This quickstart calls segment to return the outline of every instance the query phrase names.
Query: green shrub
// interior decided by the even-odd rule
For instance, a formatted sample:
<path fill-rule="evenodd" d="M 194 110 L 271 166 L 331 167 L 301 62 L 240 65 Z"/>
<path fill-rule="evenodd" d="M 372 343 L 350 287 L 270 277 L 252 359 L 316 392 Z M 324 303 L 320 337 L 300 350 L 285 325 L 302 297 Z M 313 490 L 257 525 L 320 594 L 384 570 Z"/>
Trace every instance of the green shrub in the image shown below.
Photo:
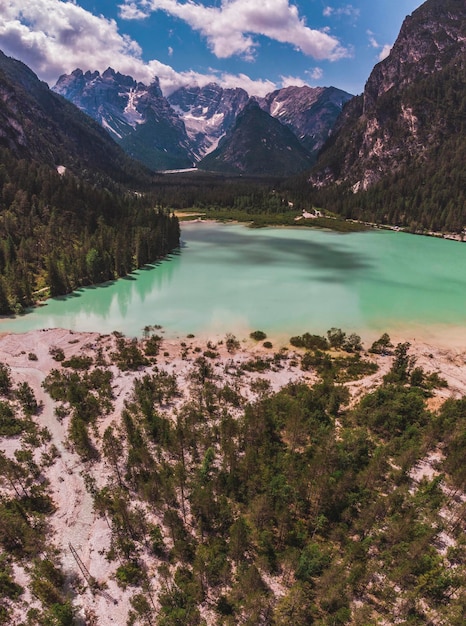
<path fill-rule="evenodd" d="M 49 353 L 55 361 L 60 362 L 65 360 L 65 355 L 63 349 L 56 347 L 52 346 L 49 350 Z"/>
<path fill-rule="evenodd" d="M 136 562 L 127 562 L 117 568 L 116 572 L 116 576 L 117 582 L 120 587 L 124 588 L 129 585 L 136 586 L 142 581 L 143 577 L 143 573 L 141 569 Z"/>
<path fill-rule="evenodd" d="M 8 396 L 10 392 L 12 387 L 11 372 L 10 368 L 6 365 L 0 362 L 0 395 Z"/>
<path fill-rule="evenodd" d="M 67 360 L 62 361 L 63 368 L 64 367 L 70 368 L 76 370 L 88 370 L 91 366 L 94 360 L 89 356 L 84 356 L 76 355 Z"/>
<path fill-rule="evenodd" d="M 155 357 L 159 354 L 162 338 L 158 335 L 153 335 L 147 340 L 145 344 L 144 351 L 146 356 L 151 356 Z"/>
<path fill-rule="evenodd" d="M 16 418 L 12 407 L 8 403 L 0 401 L 0 435 L 10 437 L 18 435 L 24 431 L 26 427 L 26 423 L 22 420 Z"/>
<path fill-rule="evenodd" d="M 296 347 L 301 347 L 305 348 L 309 350 L 328 350 L 329 346 L 328 340 L 321 336 L 308 333 L 305 333 L 301 336 L 294 336 L 290 338 L 290 344 Z"/>
<path fill-rule="evenodd" d="M 15 395 L 19 401 L 23 409 L 24 413 L 28 416 L 34 415 L 38 412 L 39 406 L 35 397 L 33 390 L 27 382 L 24 382 L 19 384 L 15 392 Z"/>
<path fill-rule="evenodd" d="M 389 336 L 387 333 L 384 333 L 378 340 L 374 341 L 369 351 L 371 353 L 378 354 L 387 355 L 391 353 L 390 351 L 393 345 Z"/>
<path fill-rule="evenodd" d="M 4 598 L 8 598 L 11 600 L 17 600 L 24 591 L 22 587 L 16 583 L 11 575 L 10 567 L 4 562 L 0 562 L 0 597 Z"/>
<path fill-rule="evenodd" d="M 203 352 L 203 356 L 204 356 L 211 359 L 216 359 L 219 355 L 219 353 L 215 351 L 211 350 L 207 350 Z"/>
<path fill-rule="evenodd" d="M 232 354 L 236 350 L 240 348 L 240 343 L 235 336 L 231 334 L 227 334 L 226 337 L 226 342 L 225 340 L 227 351 Z"/>

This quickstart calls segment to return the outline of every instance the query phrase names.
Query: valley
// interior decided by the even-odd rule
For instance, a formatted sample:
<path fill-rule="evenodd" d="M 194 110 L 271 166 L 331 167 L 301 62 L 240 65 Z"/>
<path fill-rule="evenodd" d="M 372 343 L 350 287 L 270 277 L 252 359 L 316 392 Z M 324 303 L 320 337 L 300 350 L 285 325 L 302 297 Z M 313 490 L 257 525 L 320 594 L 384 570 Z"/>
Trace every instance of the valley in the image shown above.
<path fill-rule="evenodd" d="M 0 11 L 0 127 L 0 625 L 25 626 L 464 626 L 466 613 L 466 291 L 464 238 L 466 234 L 466 12 L 464 0 L 389 3 L 381 13 L 377 3 L 240 2 L 100 2 L 38 0 L 33 6 L 11 0 Z M 362 58 L 375 63 L 359 96 L 334 86 L 333 75 L 348 88 Z M 402 6 L 410 10 L 396 36 L 387 28 Z"/>

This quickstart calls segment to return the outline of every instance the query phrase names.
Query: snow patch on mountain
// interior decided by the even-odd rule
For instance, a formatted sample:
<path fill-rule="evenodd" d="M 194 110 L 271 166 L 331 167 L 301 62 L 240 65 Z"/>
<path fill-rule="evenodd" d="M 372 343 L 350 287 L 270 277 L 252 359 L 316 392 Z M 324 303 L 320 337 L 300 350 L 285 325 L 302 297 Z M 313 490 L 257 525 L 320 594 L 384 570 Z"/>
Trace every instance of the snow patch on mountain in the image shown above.
<path fill-rule="evenodd" d="M 105 117 L 101 116 L 100 118 L 100 122 L 103 128 L 112 135 L 118 137 L 116 138 L 121 139 L 124 137 L 114 129 L 112 125 L 108 123 L 107 119 Z"/>
<path fill-rule="evenodd" d="M 145 120 L 142 114 L 138 111 L 137 106 L 138 100 L 142 93 L 137 93 L 136 89 L 130 88 L 127 93 L 121 93 L 118 95 L 128 98 L 128 102 L 126 106 L 123 111 L 124 116 L 127 122 L 134 128 L 139 124 L 143 124 Z M 148 92 L 144 92 L 144 96 L 145 94 Z"/>

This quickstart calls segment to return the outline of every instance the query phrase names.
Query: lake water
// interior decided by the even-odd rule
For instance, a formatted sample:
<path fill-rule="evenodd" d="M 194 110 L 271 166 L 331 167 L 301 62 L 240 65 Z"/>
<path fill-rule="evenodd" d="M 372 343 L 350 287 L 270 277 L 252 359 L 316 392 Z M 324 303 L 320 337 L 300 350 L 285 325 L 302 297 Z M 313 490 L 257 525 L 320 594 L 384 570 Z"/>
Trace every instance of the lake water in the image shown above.
<path fill-rule="evenodd" d="M 182 225 L 182 245 L 180 251 L 155 266 L 144 268 L 121 280 L 96 287 L 80 289 L 70 296 L 48 300 L 45 305 L 15 319 L 5 319 L 0 322 L 0 331 L 22 332 L 39 328 L 62 327 L 80 331 L 88 330 L 104 333 L 118 330 L 129 336 L 141 335 L 144 326 L 160 324 L 169 336 L 184 336 L 188 333 L 214 335 L 229 332 L 242 336 L 254 329 L 285 336 L 305 332 L 321 333 L 334 326 L 349 331 L 381 331 L 439 324 L 457 326 L 466 325 L 466 244 L 387 231 L 374 231 L 346 234 L 302 228 L 250 229 L 244 226 L 213 223 L 190 223 Z"/>

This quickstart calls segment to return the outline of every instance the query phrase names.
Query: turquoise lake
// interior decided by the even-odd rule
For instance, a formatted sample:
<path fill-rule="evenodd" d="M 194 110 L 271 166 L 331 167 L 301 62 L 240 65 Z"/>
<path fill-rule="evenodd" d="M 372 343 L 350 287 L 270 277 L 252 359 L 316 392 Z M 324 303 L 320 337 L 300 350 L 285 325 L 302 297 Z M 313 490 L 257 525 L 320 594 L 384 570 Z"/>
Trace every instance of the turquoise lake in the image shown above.
<path fill-rule="evenodd" d="M 182 244 L 179 252 L 155 265 L 144 268 L 123 279 L 95 287 L 80 289 L 67 297 L 52 299 L 26 315 L 0 321 L 0 332 L 22 332 L 40 328 L 61 327 L 79 331 L 111 332 L 116 329 L 129 336 L 141 335 L 145 325 L 161 324 L 168 336 L 184 336 L 189 333 L 211 335 L 232 332 L 241 336 L 255 329 L 283 336 L 305 332 L 321 333 L 334 326 L 350 331 L 380 331 L 434 325 L 462 326 L 466 324 L 466 244 L 396 232 L 375 230 L 346 234 L 302 228 L 277 228 L 251 229 L 244 226 L 213 223 L 184 223 L 182 227 Z"/>

